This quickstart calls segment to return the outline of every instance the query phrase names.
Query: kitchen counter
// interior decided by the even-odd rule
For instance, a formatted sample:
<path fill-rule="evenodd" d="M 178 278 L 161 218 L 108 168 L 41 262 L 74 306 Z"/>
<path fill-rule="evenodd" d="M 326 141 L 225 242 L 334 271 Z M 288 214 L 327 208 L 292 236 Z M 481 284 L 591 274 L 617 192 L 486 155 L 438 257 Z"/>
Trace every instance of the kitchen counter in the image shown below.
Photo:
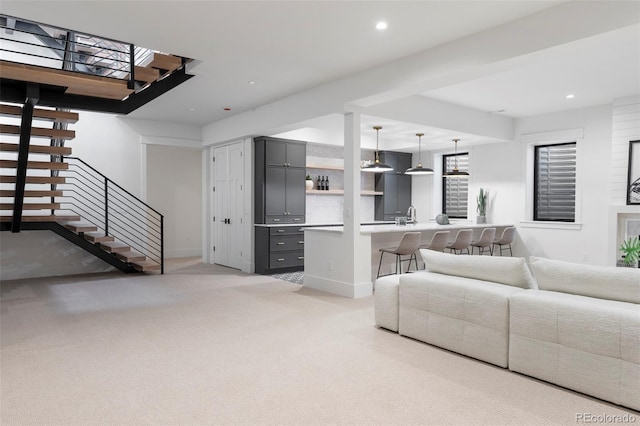
<path fill-rule="evenodd" d="M 462 222 L 456 223 L 452 223 L 448 225 L 442 225 L 432 222 L 421 223 L 402 225 L 397 225 L 393 222 L 384 222 L 380 223 L 370 224 L 360 230 L 361 234 L 401 233 L 407 232 L 426 231 L 438 231 L 447 230 L 452 231 L 462 229 L 483 229 L 487 227 L 491 227 L 502 228 L 514 225 L 508 224 L 473 224 Z M 343 226 L 339 226 L 323 227 L 314 227 L 309 230 L 321 232 L 343 232 Z"/>
<path fill-rule="evenodd" d="M 254 224 L 254 226 L 259 227 L 302 227 L 307 228 L 328 227 L 326 228 L 339 227 L 342 232 L 343 223 L 283 223 L 281 224 Z M 390 224 L 395 224 L 391 221 L 372 221 L 370 222 L 362 222 L 360 226 L 370 226 Z"/>
<path fill-rule="evenodd" d="M 304 286 L 348 297 L 366 297 L 372 295 L 373 283 L 376 279 L 380 257 L 380 248 L 397 246 L 405 232 L 421 232 L 421 244 L 428 244 L 436 231 L 450 231 L 449 241 L 453 241 L 458 231 L 462 229 L 473 229 L 473 239 L 478 239 L 483 229 L 491 227 L 496 228 L 496 235 L 500 236 L 505 228 L 514 225 L 499 223 L 477 224 L 460 221 L 445 225 L 430 222 L 402 225 L 395 225 L 395 223 L 379 224 L 361 227 L 358 233 L 345 232 L 343 226 L 320 227 L 301 227 L 304 232 L 305 246 L 304 268 L 305 272 Z M 395 256 L 384 256 L 381 267 L 381 275 L 395 272 Z M 418 255 L 418 263 L 422 265 L 422 260 Z M 403 264 L 403 271 L 407 265 Z"/>

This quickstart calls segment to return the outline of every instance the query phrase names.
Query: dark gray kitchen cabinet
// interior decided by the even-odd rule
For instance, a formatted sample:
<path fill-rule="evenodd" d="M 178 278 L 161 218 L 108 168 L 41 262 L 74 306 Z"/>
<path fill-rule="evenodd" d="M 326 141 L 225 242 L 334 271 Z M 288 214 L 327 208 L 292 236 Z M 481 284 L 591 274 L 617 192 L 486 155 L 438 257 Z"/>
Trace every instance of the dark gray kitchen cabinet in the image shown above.
<path fill-rule="evenodd" d="M 411 176 L 403 173 L 412 166 L 412 158 L 411 154 L 398 152 L 386 151 L 379 152 L 381 162 L 391 166 L 395 170 L 388 172 L 376 174 L 375 181 L 375 190 L 385 193 L 375 197 L 375 220 L 393 220 L 398 216 L 406 216 L 408 209 L 411 204 Z"/>
<path fill-rule="evenodd" d="M 265 137 L 254 138 L 255 150 L 255 177 L 254 181 L 255 207 L 255 223 L 305 223 L 305 206 L 306 146 L 304 142 Z"/>
<path fill-rule="evenodd" d="M 268 274 L 303 270 L 304 266 L 304 233 L 301 227 L 288 225 L 286 226 L 255 226 L 255 272 L 259 274 Z"/>

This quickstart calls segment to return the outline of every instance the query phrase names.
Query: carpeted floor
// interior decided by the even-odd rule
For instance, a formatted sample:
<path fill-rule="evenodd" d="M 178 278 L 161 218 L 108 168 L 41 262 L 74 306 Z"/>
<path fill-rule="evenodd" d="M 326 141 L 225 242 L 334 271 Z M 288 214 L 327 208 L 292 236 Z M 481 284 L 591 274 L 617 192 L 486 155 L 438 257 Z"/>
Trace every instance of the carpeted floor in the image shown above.
<path fill-rule="evenodd" d="M 640 424 L 640 414 L 379 329 L 373 325 L 373 298 L 354 300 L 317 292 L 273 277 L 248 274 L 191 260 L 167 265 L 168 275 L 127 276 L 119 273 L 92 276 L 1 282 L 0 424 L 7 425 L 497 425 L 576 425 L 577 414 L 631 415 Z"/>

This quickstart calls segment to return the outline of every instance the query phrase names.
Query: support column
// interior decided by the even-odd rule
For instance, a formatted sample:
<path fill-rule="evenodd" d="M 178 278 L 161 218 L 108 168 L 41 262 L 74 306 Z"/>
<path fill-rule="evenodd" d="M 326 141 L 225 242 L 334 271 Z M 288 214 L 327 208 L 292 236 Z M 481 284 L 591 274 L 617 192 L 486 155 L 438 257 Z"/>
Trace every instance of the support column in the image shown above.
<path fill-rule="evenodd" d="M 362 236 L 360 232 L 360 222 L 361 214 L 360 210 L 361 200 L 360 190 L 361 186 L 361 153 L 360 112 L 350 112 L 345 114 L 344 119 L 344 208 L 343 220 L 344 226 L 343 240 L 350 258 L 349 282 L 354 286 L 353 294 L 354 298 L 369 296 L 372 294 L 372 284 L 370 278 L 370 266 L 371 248 L 370 237 Z"/>

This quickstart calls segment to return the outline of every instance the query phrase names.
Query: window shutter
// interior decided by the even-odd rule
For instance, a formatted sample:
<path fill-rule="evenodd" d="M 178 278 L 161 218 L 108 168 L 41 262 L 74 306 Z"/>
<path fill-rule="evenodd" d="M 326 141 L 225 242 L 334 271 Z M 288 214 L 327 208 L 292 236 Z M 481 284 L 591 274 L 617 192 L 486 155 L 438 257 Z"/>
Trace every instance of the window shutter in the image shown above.
<path fill-rule="evenodd" d="M 468 178 L 461 178 L 449 177 L 443 179 L 443 212 L 451 218 L 467 218 L 468 204 Z M 457 155 L 458 169 L 461 171 L 469 171 L 469 158 L 468 153 L 462 153 Z M 456 162 L 456 155 L 445 155 L 443 158 L 443 169 L 447 171 L 453 170 Z"/>
<path fill-rule="evenodd" d="M 576 170 L 576 143 L 541 146 L 535 147 L 534 206 L 534 220 L 545 221 L 562 221 L 575 222 Z"/>

